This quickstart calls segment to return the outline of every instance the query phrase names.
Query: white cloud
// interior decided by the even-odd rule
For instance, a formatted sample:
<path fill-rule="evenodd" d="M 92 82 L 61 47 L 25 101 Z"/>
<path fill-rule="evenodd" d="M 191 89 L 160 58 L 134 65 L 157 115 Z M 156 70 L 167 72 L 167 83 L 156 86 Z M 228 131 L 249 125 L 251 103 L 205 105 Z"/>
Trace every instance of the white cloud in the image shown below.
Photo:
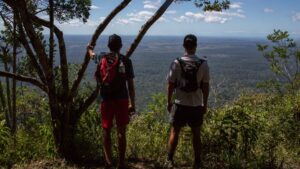
<path fill-rule="evenodd" d="M 134 16 L 145 17 L 149 17 L 153 15 L 155 13 L 148 11 L 141 11 L 135 14 L 133 14 Z M 131 16 L 133 15 L 128 15 Z"/>
<path fill-rule="evenodd" d="M 188 22 L 190 23 L 197 22 L 201 21 L 209 23 L 217 23 L 222 24 L 230 20 L 234 17 L 241 18 L 245 18 L 245 15 L 235 12 L 215 12 L 215 11 L 213 12 L 196 13 L 190 12 L 186 12 L 185 15 L 178 17 L 173 18 L 174 21 L 179 22 Z"/>
<path fill-rule="evenodd" d="M 70 20 L 67 22 L 60 23 L 56 23 L 57 25 L 64 26 L 79 27 L 83 26 L 96 27 L 106 18 L 104 17 L 100 17 L 99 19 L 95 20 L 88 19 L 86 23 L 84 23 L 80 20 L 78 19 L 74 19 Z"/>
<path fill-rule="evenodd" d="M 132 23 L 130 20 L 126 19 L 119 19 L 118 18 L 117 23 L 121 24 L 125 24 L 126 25 Z"/>
<path fill-rule="evenodd" d="M 148 9 L 152 10 L 150 9 L 157 10 L 158 9 L 161 3 L 161 0 L 154 0 L 156 1 L 150 0 L 146 0 L 142 3 L 144 3 L 144 9 Z"/>
<path fill-rule="evenodd" d="M 178 12 L 174 10 L 169 10 L 164 13 L 169 14 L 176 14 Z"/>
<path fill-rule="evenodd" d="M 239 2 L 234 3 L 230 4 L 230 9 L 238 9 L 242 8 L 241 5 L 243 3 Z"/>
<path fill-rule="evenodd" d="M 174 17 L 173 20 L 177 22 L 186 22 L 190 23 L 199 22 L 216 23 L 223 24 L 235 18 L 242 18 L 240 19 L 246 18 L 244 10 L 242 8 L 242 4 L 241 2 L 231 3 L 230 8 L 234 10 L 220 11 L 214 11 L 198 12 L 187 12 L 183 15 L 178 17 Z"/>
<path fill-rule="evenodd" d="M 127 19 L 132 22 L 143 22 L 143 19 L 139 18 L 136 17 L 135 19 L 134 17 L 132 18 Z"/>
<path fill-rule="evenodd" d="M 266 13 L 270 13 L 274 12 L 274 10 L 269 8 L 264 8 L 264 12 Z"/>
<path fill-rule="evenodd" d="M 161 17 L 157 20 L 160 22 L 166 22 L 168 20 L 164 17 Z"/>
<path fill-rule="evenodd" d="M 292 17 L 293 21 L 299 21 L 300 19 L 300 12 L 298 12 L 293 16 Z"/>
<path fill-rule="evenodd" d="M 185 16 L 181 16 L 179 17 L 174 17 L 173 20 L 180 23 L 185 21 L 188 22 L 189 20 L 189 18 Z"/>
<path fill-rule="evenodd" d="M 149 19 L 154 13 L 149 11 L 142 11 L 135 13 L 130 13 L 126 15 L 130 17 L 129 19 L 136 18 L 141 20 L 141 21 Z"/>
<path fill-rule="evenodd" d="M 230 19 L 222 17 L 219 16 L 209 15 L 205 17 L 204 20 L 205 22 L 212 23 L 218 23 L 222 24 L 226 22 L 226 21 Z"/>
<path fill-rule="evenodd" d="M 145 4 L 144 7 L 144 9 L 156 9 L 154 10 L 158 9 L 158 7 L 154 5 L 150 4 Z"/>
<path fill-rule="evenodd" d="M 196 18 L 197 19 L 202 19 L 206 17 L 204 15 L 200 13 L 187 12 L 184 14 L 188 17 Z"/>
<path fill-rule="evenodd" d="M 91 5 L 90 8 L 93 9 L 99 9 L 99 7 L 94 5 Z"/>
<path fill-rule="evenodd" d="M 72 19 L 74 20 L 68 20 L 70 21 L 61 23 L 61 25 L 66 25 L 74 27 L 77 27 L 83 24 L 80 20 L 76 19 Z"/>
<path fill-rule="evenodd" d="M 143 5 L 144 10 L 136 12 L 129 13 L 126 18 L 119 18 L 117 21 L 117 23 L 122 24 L 132 24 L 140 22 L 144 22 L 150 18 L 150 17 L 154 15 L 154 12 L 151 12 L 156 10 L 160 7 L 161 3 L 161 0 L 145 0 L 143 1 L 144 7 Z M 163 17 L 160 17 L 158 21 L 162 22 L 167 21 L 167 19 Z M 175 11 L 170 11 L 165 13 L 171 14 L 175 14 L 177 12 Z"/>
<path fill-rule="evenodd" d="M 131 13 L 127 14 L 127 18 L 122 18 L 118 19 L 117 23 L 122 24 L 131 24 L 139 22 L 143 22 L 149 19 L 154 13 L 149 11 L 143 10 L 145 11 L 140 11 L 135 13 Z"/>

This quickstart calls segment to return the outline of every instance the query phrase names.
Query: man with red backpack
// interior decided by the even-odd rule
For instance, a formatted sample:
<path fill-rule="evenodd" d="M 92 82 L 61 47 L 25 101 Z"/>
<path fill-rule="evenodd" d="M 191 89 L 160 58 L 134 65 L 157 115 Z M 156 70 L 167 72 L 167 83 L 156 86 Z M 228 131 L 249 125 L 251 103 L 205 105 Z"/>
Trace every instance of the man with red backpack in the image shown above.
<path fill-rule="evenodd" d="M 176 59 L 172 63 L 167 77 L 168 85 L 168 94 L 167 98 L 168 102 L 167 108 L 170 113 L 171 117 L 171 123 L 172 127 L 170 136 L 169 140 L 169 144 L 168 157 L 165 166 L 168 168 L 173 168 L 174 164 L 173 157 L 174 156 L 179 137 L 180 129 L 186 125 L 190 125 L 192 132 L 192 138 L 194 153 L 194 169 L 199 169 L 201 164 L 200 149 L 201 144 L 200 135 L 200 129 L 203 122 L 203 116 L 207 109 L 207 103 L 209 92 L 209 71 L 207 61 L 199 58 L 195 55 L 197 47 L 197 39 L 195 35 L 190 34 L 185 36 L 183 43 L 183 47 L 185 48 L 185 52 L 184 56 Z M 174 101 L 172 99 L 175 94 Z"/>
<path fill-rule="evenodd" d="M 122 48 L 122 41 L 120 36 L 114 34 L 109 36 L 108 45 L 110 52 L 102 55 L 97 66 L 97 70 L 95 73 L 95 78 L 97 79 L 97 83 L 100 84 L 100 89 L 101 103 L 100 108 L 101 114 L 102 126 L 104 131 L 103 135 L 104 139 L 104 151 L 106 164 L 107 168 L 112 167 L 111 136 L 111 129 L 113 125 L 113 119 L 115 119 L 117 127 L 118 139 L 118 147 L 119 153 L 118 168 L 125 168 L 126 137 L 126 127 L 129 122 L 129 117 L 131 112 L 135 112 L 135 93 L 133 77 L 134 79 L 134 73 L 132 64 L 131 60 L 120 53 L 120 49 Z M 89 53 L 92 58 L 96 55 L 93 52 L 93 47 L 89 45 Z"/>

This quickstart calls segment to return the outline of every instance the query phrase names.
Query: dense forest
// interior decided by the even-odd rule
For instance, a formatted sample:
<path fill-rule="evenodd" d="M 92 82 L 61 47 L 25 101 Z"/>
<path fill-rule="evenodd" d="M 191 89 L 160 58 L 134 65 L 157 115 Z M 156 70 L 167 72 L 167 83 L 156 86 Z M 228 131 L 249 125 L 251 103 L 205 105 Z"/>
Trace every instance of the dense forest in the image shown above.
<path fill-rule="evenodd" d="M 1 31 L 1 43 L 0 58 L 1 62 L 0 85 L 0 167 L 7 168 L 101 168 L 103 164 L 103 152 L 101 119 L 97 99 L 99 86 L 83 79 L 90 60 L 86 52 L 82 65 L 69 63 L 63 34 L 54 24 L 54 18 L 64 21 L 76 17 L 85 21 L 89 15 L 88 11 L 91 2 L 87 0 L 82 3 L 71 1 L 30 1 L 20 0 L 16 1 L 5 0 L 0 1 L 1 17 L 5 25 L 5 29 Z M 284 169 L 300 167 L 300 81 L 299 77 L 300 65 L 300 51 L 296 43 L 287 32 L 278 30 L 267 36 L 268 44 L 258 44 L 257 49 L 268 65 L 272 74 L 268 80 L 258 84 L 258 90 L 246 90 L 235 97 L 229 102 L 223 102 L 209 109 L 205 116 L 204 124 L 202 128 L 202 152 L 203 168 L 212 169 L 226 168 L 231 169 Z M 131 168 L 162 168 L 166 157 L 166 149 L 170 128 L 168 113 L 166 109 L 166 95 L 162 93 L 152 93 L 151 99 L 139 114 L 132 116 L 127 132 L 127 152 L 126 157 Z M 188 168 L 192 162 L 192 148 L 189 128 L 184 127 L 175 159 L 179 168 Z M 173 0 L 167 0 L 145 24 L 130 46 L 126 56 L 130 57 L 149 28 L 166 10 Z M 99 26 L 91 38 L 90 44 L 96 45 L 97 39 L 114 16 L 129 4 L 131 0 L 123 0 Z M 210 1 L 194 1 L 197 7 L 207 10 L 223 10 L 228 8 L 228 1 L 210 3 Z M 42 19 L 35 15 L 40 9 L 49 15 L 49 21 Z M 46 28 L 50 31 L 47 40 L 41 31 Z M 117 154 L 117 145 L 113 144 L 113 154 Z M 117 137 L 114 133 L 113 143 L 117 142 Z M 59 61 L 55 61 L 57 52 Z M 220 88 L 225 90 L 226 85 Z M 226 98 L 231 96 L 220 96 Z"/>

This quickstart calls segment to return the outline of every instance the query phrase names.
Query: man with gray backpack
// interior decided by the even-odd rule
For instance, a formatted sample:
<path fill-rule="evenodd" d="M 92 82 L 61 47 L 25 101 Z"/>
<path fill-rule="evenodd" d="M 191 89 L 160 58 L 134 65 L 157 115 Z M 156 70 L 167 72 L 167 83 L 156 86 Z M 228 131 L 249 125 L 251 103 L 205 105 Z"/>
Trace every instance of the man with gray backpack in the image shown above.
<path fill-rule="evenodd" d="M 190 125 L 192 132 L 192 137 L 194 153 L 194 169 L 200 168 L 201 162 L 201 154 L 200 147 L 201 149 L 200 129 L 203 122 L 203 116 L 207 110 L 207 103 L 209 92 L 209 68 L 206 60 L 198 58 L 195 54 L 197 47 L 197 36 L 190 34 L 185 36 L 183 44 L 186 53 L 180 58 L 175 59 L 172 63 L 167 77 L 168 85 L 167 108 L 170 114 L 172 127 L 168 145 L 168 157 L 166 163 L 166 168 L 173 168 L 174 164 L 173 157 L 174 156 L 179 137 L 180 129 L 186 125 Z M 173 101 L 173 95 L 175 96 Z"/>

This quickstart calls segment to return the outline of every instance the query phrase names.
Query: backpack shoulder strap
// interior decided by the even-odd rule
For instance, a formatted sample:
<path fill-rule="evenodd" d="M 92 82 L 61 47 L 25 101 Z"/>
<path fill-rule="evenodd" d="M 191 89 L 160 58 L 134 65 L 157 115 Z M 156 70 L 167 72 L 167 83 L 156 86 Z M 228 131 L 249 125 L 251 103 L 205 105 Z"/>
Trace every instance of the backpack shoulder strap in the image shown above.
<path fill-rule="evenodd" d="M 126 61 L 127 63 L 129 58 L 124 56 L 123 54 L 119 54 L 119 60 L 124 63 L 125 63 Z"/>
<path fill-rule="evenodd" d="M 178 62 L 182 71 L 186 71 L 184 69 L 184 61 L 180 58 L 176 58 L 176 59 Z"/>

